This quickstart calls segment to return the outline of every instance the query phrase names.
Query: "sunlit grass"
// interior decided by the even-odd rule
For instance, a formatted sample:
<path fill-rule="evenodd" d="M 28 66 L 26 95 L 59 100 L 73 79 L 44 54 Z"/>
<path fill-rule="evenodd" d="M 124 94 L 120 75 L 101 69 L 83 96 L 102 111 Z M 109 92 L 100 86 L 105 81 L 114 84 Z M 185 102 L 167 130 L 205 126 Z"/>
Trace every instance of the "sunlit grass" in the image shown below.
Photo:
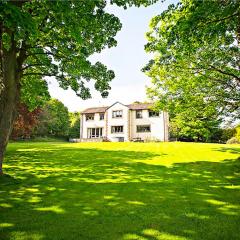
<path fill-rule="evenodd" d="M 113 240 L 135 239 L 140 240 L 182 240 L 239 239 L 240 205 L 240 145 L 205 144 L 197 143 L 81 143 L 73 144 L 61 142 L 27 142 L 25 143 L 11 143 L 8 148 L 4 165 L 5 175 L 0 178 L 0 239 L 25 240 L 29 239 L 38 240 L 80 239 Z"/>

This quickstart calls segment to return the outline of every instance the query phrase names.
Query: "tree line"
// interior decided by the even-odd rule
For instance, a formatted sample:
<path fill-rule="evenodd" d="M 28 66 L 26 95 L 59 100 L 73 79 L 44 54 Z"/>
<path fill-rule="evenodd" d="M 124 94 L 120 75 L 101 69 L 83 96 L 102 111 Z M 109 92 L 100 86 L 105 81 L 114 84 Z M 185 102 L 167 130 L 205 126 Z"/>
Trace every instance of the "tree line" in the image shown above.
<path fill-rule="evenodd" d="M 235 125 L 229 124 L 230 125 L 220 126 L 219 124 L 215 125 L 211 125 L 211 122 L 205 121 L 206 122 L 200 124 L 196 118 L 196 123 L 194 124 L 185 122 L 185 120 L 179 120 L 179 123 L 177 116 L 170 121 L 170 140 L 177 141 L 197 142 L 220 143 L 239 144 L 240 142 L 240 123 L 239 125 Z"/>
<path fill-rule="evenodd" d="M 62 102 L 56 99 L 50 99 L 41 106 L 31 111 L 25 103 L 20 103 L 18 107 L 18 114 L 13 126 L 13 130 L 10 138 L 14 140 L 29 139 L 33 139 L 41 137 L 55 138 L 59 138 L 67 140 L 70 138 L 79 138 L 80 132 L 80 112 L 69 112 Z M 240 125 L 236 126 L 228 125 L 224 127 L 219 126 L 219 122 L 217 120 L 215 125 L 210 121 L 205 121 L 205 124 L 201 124 L 195 119 L 196 124 L 194 125 L 190 123 L 187 126 L 184 121 L 180 119 L 178 123 L 179 116 L 170 118 L 170 140 L 204 142 L 210 142 L 225 143 L 229 141 L 231 143 L 236 143 L 240 142 Z"/>
<path fill-rule="evenodd" d="M 11 135 L 11 139 L 15 140 L 26 139 L 32 139 L 42 137 L 55 138 L 59 138 L 63 139 L 68 140 L 68 138 L 79 138 L 80 126 L 80 112 L 69 112 L 67 108 L 63 103 L 56 99 L 51 99 L 45 102 L 42 106 L 30 111 L 26 104 L 22 103 L 18 104 L 18 114 L 13 126 L 13 130 Z"/>

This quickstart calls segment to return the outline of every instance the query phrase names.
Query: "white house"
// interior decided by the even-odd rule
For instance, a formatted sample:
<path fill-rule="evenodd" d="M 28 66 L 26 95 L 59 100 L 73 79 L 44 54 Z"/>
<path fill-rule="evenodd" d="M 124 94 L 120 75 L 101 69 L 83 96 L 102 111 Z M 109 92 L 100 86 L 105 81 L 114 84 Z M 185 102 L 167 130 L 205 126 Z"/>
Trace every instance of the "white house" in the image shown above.
<path fill-rule="evenodd" d="M 81 118 L 80 137 L 81 141 L 100 141 L 104 139 L 111 141 L 133 141 L 144 140 L 142 141 L 151 140 L 168 141 L 169 134 L 168 127 L 168 114 L 165 112 L 156 112 L 152 110 L 151 111 L 152 103 L 136 103 L 128 105 L 125 105 L 119 102 L 117 102 L 112 105 L 107 107 L 100 107 L 88 108 L 81 112 Z"/>

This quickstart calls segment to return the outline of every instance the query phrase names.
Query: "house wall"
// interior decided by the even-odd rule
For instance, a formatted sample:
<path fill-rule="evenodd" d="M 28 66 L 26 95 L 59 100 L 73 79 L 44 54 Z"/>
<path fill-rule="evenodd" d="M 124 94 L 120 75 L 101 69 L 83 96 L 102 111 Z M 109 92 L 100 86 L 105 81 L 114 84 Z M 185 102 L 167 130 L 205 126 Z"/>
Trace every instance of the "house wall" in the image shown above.
<path fill-rule="evenodd" d="M 148 110 L 142 110 L 142 118 L 138 119 L 136 117 L 136 110 L 132 110 L 131 112 L 130 110 L 131 118 L 131 126 L 130 124 L 131 132 L 130 137 L 131 139 L 136 138 L 140 138 L 144 140 L 157 140 L 164 141 L 164 139 L 165 141 L 164 134 L 166 130 L 164 124 L 164 115 L 162 111 L 158 117 L 151 117 L 149 118 Z M 151 132 L 147 132 L 139 133 L 137 131 L 137 125 L 150 125 L 151 129 Z"/>
<path fill-rule="evenodd" d="M 142 118 L 137 120 L 136 115 L 136 110 L 131 110 L 126 106 L 120 103 L 116 103 L 107 109 L 104 116 L 104 120 L 100 120 L 100 114 L 95 112 L 94 116 L 94 120 L 90 120 L 86 121 L 86 114 L 82 114 L 81 123 L 80 134 L 80 138 L 87 138 L 87 129 L 90 128 L 99 128 L 99 127 L 103 128 L 103 137 L 107 138 L 111 141 L 119 141 L 119 138 L 124 138 L 124 141 L 129 141 L 135 138 L 140 138 L 143 140 L 153 140 L 168 141 L 168 114 L 162 111 L 158 117 L 149 117 L 148 110 L 142 110 Z M 151 132 L 137 133 L 137 125 L 151 125 Z M 111 126 L 123 126 L 123 133 L 111 133 Z M 122 118 L 112 118 L 112 112 L 117 110 L 122 110 L 123 114 Z"/>
<path fill-rule="evenodd" d="M 129 109 L 125 105 L 118 103 L 117 103 L 108 108 L 106 112 L 107 116 L 107 138 L 111 141 L 118 141 L 119 136 L 124 138 L 124 141 L 129 141 L 129 136 L 128 138 L 129 133 L 128 120 L 128 113 Z M 123 133 L 111 133 L 111 127 L 114 126 L 123 126 Z M 123 115 L 122 118 L 112 118 L 112 111 L 122 110 L 123 111 Z"/>
<path fill-rule="evenodd" d="M 103 129 L 103 137 L 106 137 L 105 122 L 106 114 L 105 112 L 104 120 L 98 120 L 100 119 L 100 115 L 99 113 L 95 113 L 94 116 L 94 120 L 90 120 L 86 121 L 86 114 L 83 114 L 82 117 L 82 137 L 80 138 L 85 138 L 89 137 L 87 135 L 87 129 L 90 128 L 95 128 L 102 127 Z"/>

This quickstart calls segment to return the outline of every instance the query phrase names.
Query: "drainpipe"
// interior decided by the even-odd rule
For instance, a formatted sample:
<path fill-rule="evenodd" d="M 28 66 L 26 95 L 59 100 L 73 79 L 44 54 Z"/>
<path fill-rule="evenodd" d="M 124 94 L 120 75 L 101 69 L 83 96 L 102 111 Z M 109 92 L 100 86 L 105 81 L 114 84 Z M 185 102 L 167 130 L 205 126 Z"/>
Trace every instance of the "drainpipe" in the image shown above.
<path fill-rule="evenodd" d="M 168 118 L 168 113 L 163 111 L 163 115 L 164 129 L 164 141 L 167 142 L 168 142 L 169 138 L 168 128 L 169 122 L 168 124 L 169 119 L 168 121 L 169 116 Z"/>
<path fill-rule="evenodd" d="M 129 108 L 128 113 L 128 139 L 129 137 L 128 141 L 131 141 L 131 118 L 132 112 Z"/>
<path fill-rule="evenodd" d="M 106 109 L 105 113 L 106 117 L 106 126 L 105 124 L 106 130 L 106 139 L 108 139 L 108 113 Z"/>
<path fill-rule="evenodd" d="M 83 137 L 83 115 L 84 114 L 80 113 L 80 139 L 84 138 Z"/>
<path fill-rule="evenodd" d="M 166 123 L 167 122 L 166 128 L 167 130 L 167 143 L 169 140 L 169 114 L 170 113 L 166 112 L 167 119 Z"/>
<path fill-rule="evenodd" d="M 164 137 L 163 135 L 163 140 L 165 143 L 165 123 L 164 110 L 162 113 L 163 118 L 162 116 L 163 122 L 163 131 Z"/>

